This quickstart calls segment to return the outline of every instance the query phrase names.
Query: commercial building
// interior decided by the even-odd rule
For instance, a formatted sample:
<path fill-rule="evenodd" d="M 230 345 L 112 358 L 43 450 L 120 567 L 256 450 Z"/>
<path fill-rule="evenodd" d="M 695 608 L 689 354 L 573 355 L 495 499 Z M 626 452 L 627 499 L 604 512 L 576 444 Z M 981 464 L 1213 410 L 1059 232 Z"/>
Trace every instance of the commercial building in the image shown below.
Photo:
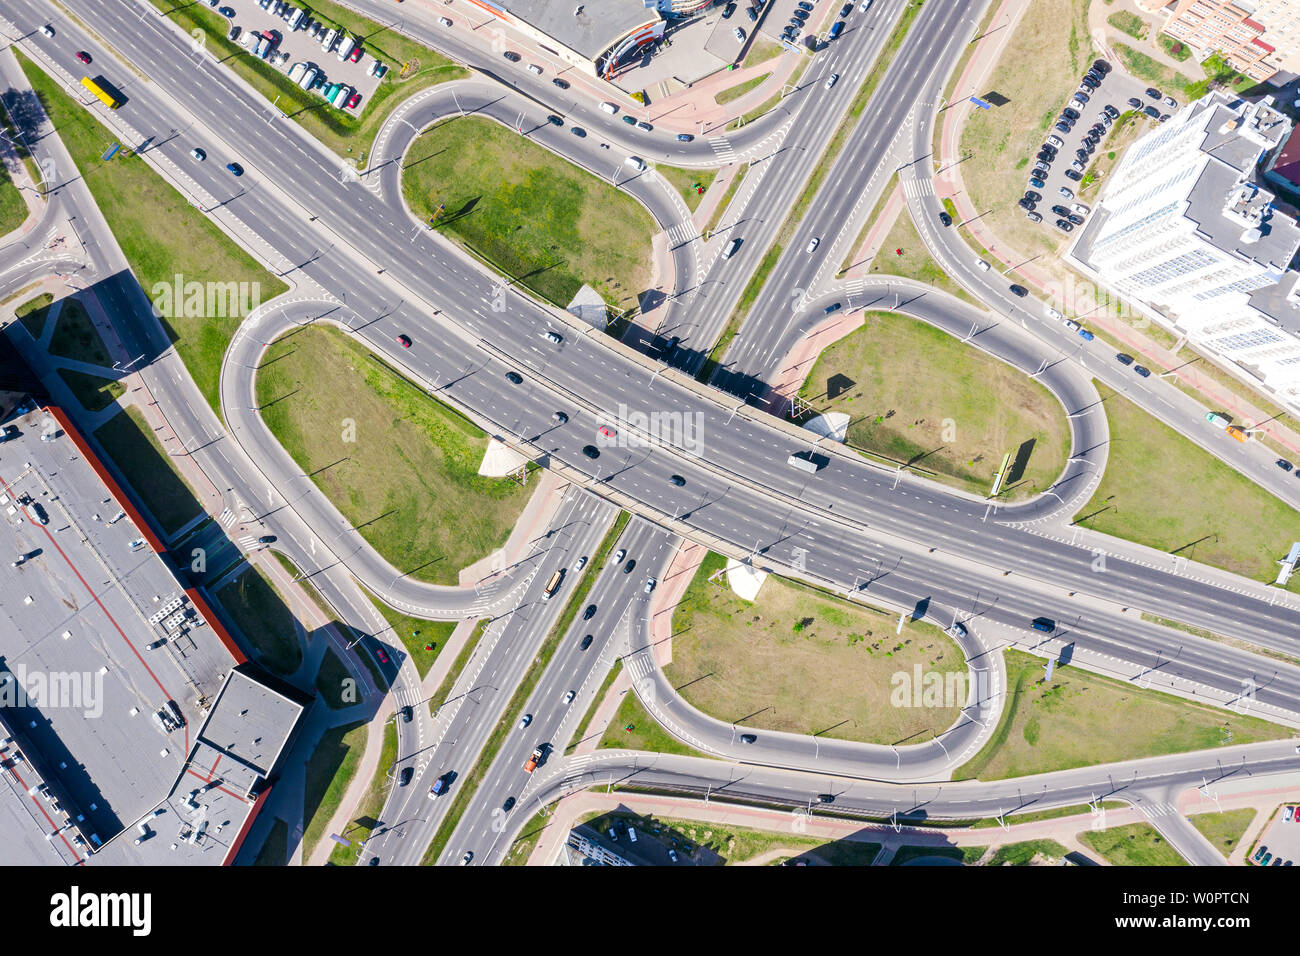
<path fill-rule="evenodd" d="M 592 75 L 610 77 L 618 66 L 637 55 L 640 50 L 663 36 L 666 23 L 652 0 L 587 0 L 567 2 L 548 0 L 468 0 L 473 4 L 524 35 L 540 49 Z"/>
<path fill-rule="evenodd" d="M 1293 265 L 1300 243 L 1296 214 L 1265 186 L 1263 171 L 1290 138 L 1291 121 L 1272 108 L 1270 98 L 1254 104 L 1219 91 L 1189 105 L 1136 141 L 1116 167 L 1070 254 L 1077 265 L 1129 304 L 1215 358 L 1222 366 L 1268 391 L 1292 407 L 1300 407 L 1300 277 Z"/>
<path fill-rule="evenodd" d="M 1277 85 L 1290 80 L 1300 71 L 1300 0 L 1166 0 L 1138 0 L 1138 6 L 1165 18 L 1159 29 L 1171 38 L 1187 44 L 1199 60 L 1217 52 L 1237 71 L 1259 81 L 1270 81 Z"/>

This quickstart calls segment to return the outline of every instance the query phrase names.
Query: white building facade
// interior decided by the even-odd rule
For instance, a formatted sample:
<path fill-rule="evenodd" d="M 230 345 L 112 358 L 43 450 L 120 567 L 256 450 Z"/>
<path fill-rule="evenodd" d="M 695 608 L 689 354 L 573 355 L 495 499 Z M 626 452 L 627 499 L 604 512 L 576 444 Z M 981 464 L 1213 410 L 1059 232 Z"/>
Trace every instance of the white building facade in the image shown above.
<path fill-rule="evenodd" d="M 1088 227 L 1073 247 L 1072 256 L 1109 288 L 1205 352 L 1238 369 L 1291 405 L 1300 405 L 1300 300 L 1296 295 L 1298 274 L 1290 267 L 1300 247 L 1300 226 L 1257 178 L 1257 165 L 1289 136 L 1292 124 L 1265 101 L 1253 105 L 1217 91 L 1190 105 L 1137 141 L 1117 166 Z"/>

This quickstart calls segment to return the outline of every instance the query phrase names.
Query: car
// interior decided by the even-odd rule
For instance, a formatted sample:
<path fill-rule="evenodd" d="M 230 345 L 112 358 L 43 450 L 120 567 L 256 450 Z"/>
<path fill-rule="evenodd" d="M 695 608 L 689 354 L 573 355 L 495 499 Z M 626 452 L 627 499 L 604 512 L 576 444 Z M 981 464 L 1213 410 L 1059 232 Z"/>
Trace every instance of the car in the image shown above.
<path fill-rule="evenodd" d="M 413 717 L 413 710 L 411 705 L 405 705 L 400 712 L 404 723 L 408 723 L 412 721 Z"/>
<path fill-rule="evenodd" d="M 1074 203 L 1071 207 L 1072 211 L 1080 215 L 1087 215 L 1090 211 L 1090 207 L 1082 203 Z"/>
<path fill-rule="evenodd" d="M 625 114 L 621 119 L 625 123 L 632 126 L 636 126 L 636 120 L 634 116 L 629 115 Z"/>
<path fill-rule="evenodd" d="M 507 50 L 503 52 L 503 57 L 511 62 L 519 62 L 521 59 L 521 55 L 515 52 Z"/>
<path fill-rule="evenodd" d="M 983 260 L 977 260 L 976 266 L 982 271 L 986 272 L 990 270 L 990 267 L 989 263 Z"/>
<path fill-rule="evenodd" d="M 834 795 L 829 793 L 818 794 L 816 798 L 817 802 L 823 804 L 829 804 L 834 802 Z"/>
<path fill-rule="evenodd" d="M 1073 225 L 1067 219 L 1057 219 L 1055 222 L 1056 227 L 1067 233 L 1071 232 L 1073 229 Z"/>
<path fill-rule="evenodd" d="M 1171 118 L 1169 114 L 1160 114 L 1157 118 L 1157 122 L 1163 123 L 1167 121 Z"/>
<path fill-rule="evenodd" d="M 521 719 L 519 725 L 518 725 L 520 729 L 527 728 L 531 723 L 534 716 L 530 713 L 525 713 Z"/>
<path fill-rule="evenodd" d="M 853 3 L 850 2 L 845 4 L 841 9 L 837 15 L 840 20 L 846 18 L 852 13 L 853 7 Z"/>
<path fill-rule="evenodd" d="M 469 864 L 472 860 L 474 856 L 473 851 L 466 851 L 460 861 L 459 865 L 464 866 Z"/>
<path fill-rule="evenodd" d="M 1062 204 L 1052 205 L 1051 210 L 1053 214 L 1063 217 L 1068 215 L 1070 210 Z"/>
<path fill-rule="evenodd" d="M 1035 157 L 1037 161 L 1050 164 L 1055 159 L 1055 152 L 1050 152 L 1043 150 L 1038 153 Z"/>
<path fill-rule="evenodd" d="M 614 563 L 622 562 L 626 555 L 626 549 L 620 549 L 614 554 L 613 559 Z"/>
<path fill-rule="evenodd" d="M 813 237 L 809 242 L 805 250 L 806 253 L 810 254 L 815 251 L 818 246 L 820 241 L 820 237 Z"/>
<path fill-rule="evenodd" d="M 552 78 L 552 84 L 561 89 L 566 89 L 570 88 L 570 83 L 566 80 L 559 77 Z"/>
<path fill-rule="evenodd" d="M 1091 76 L 1085 75 L 1081 80 L 1081 85 L 1086 87 L 1090 90 L 1095 91 L 1098 87 L 1100 85 L 1098 81 Z"/>
<path fill-rule="evenodd" d="M 591 645 L 594 639 L 594 635 L 589 634 L 584 636 L 580 644 L 580 650 L 586 651 Z"/>
<path fill-rule="evenodd" d="M 562 126 L 564 122 L 562 118 L 553 114 L 547 115 L 547 122 L 551 125 Z"/>
<path fill-rule="evenodd" d="M 1087 155 L 1091 155 L 1095 150 L 1096 146 L 1096 142 L 1086 137 L 1082 142 L 1082 147 L 1085 151 Z"/>
<path fill-rule="evenodd" d="M 1036 177 L 1031 177 L 1028 181 L 1029 185 L 1037 189 L 1045 188 L 1045 183 L 1043 180 Z"/>
<path fill-rule="evenodd" d="M 1085 222 L 1082 216 L 1072 213 L 1064 217 L 1070 222 L 1075 225 L 1081 225 Z"/>
<path fill-rule="evenodd" d="M 597 610 L 597 606 L 594 604 L 589 604 L 583 613 L 582 621 L 590 620 L 595 614 Z"/>
<path fill-rule="evenodd" d="M 1057 149 L 1063 147 L 1064 143 L 1059 137 L 1053 136 L 1049 136 L 1047 140 L 1047 145 Z"/>
<path fill-rule="evenodd" d="M 276 542 L 277 538 L 275 535 L 263 535 L 258 537 L 257 543 L 266 545 Z"/>
<path fill-rule="evenodd" d="M 610 427 L 602 424 L 598 429 L 598 434 L 605 437 L 611 438 L 615 437 L 617 433 Z"/>
<path fill-rule="evenodd" d="M 756 22 L 758 18 L 758 14 L 756 10 L 752 8 L 746 8 L 746 14 L 750 22 Z"/>
<path fill-rule="evenodd" d="M 583 128 L 577 126 L 571 127 L 570 132 L 574 135 L 580 138 L 585 138 L 587 134 Z"/>
<path fill-rule="evenodd" d="M 512 796 L 507 798 L 502 805 L 502 811 L 507 813 L 516 805 L 516 798 Z"/>
<path fill-rule="evenodd" d="M 1080 328 L 1077 332 L 1078 336 L 1082 338 L 1086 341 L 1092 341 L 1095 337 L 1092 332 L 1084 328 Z"/>
<path fill-rule="evenodd" d="M 347 62 L 355 63 L 359 62 L 363 55 L 365 49 L 358 43 L 347 57 Z"/>
<path fill-rule="evenodd" d="M 613 826 L 607 829 L 607 833 L 612 842 L 618 842 L 618 835 L 616 830 Z"/>
<path fill-rule="evenodd" d="M 52 37 L 56 34 L 52 27 L 48 24 L 42 26 L 41 30 L 42 34 L 48 37 Z"/>
<path fill-rule="evenodd" d="M 453 21 L 446 17 L 439 17 L 438 22 L 443 26 L 449 28 L 453 26 Z"/>
<path fill-rule="evenodd" d="M 741 42 L 743 43 L 746 37 L 744 30 L 738 27 L 734 29 L 733 33 L 737 41 Z"/>
<path fill-rule="evenodd" d="M 225 168 L 233 175 L 237 177 L 242 176 L 243 172 L 243 168 L 240 164 L 231 162 L 227 164 Z"/>
<path fill-rule="evenodd" d="M 378 659 L 382 664 L 386 664 L 390 663 L 388 656 L 381 645 L 375 644 L 375 652 Z"/>
<path fill-rule="evenodd" d="M 242 31 L 240 26 L 232 24 L 227 35 L 227 40 L 232 41 L 237 40 Z"/>
<path fill-rule="evenodd" d="M 600 453 L 598 449 L 591 445 L 585 445 L 582 450 L 584 455 L 590 459 L 595 459 L 599 457 Z"/>
<path fill-rule="evenodd" d="M 449 782 L 446 775 L 436 778 L 432 785 L 427 792 L 427 798 L 433 799 L 445 792 Z"/>
<path fill-rule="evenodd" d="M 1143 108 L 1142 112 L 1149 117 L 1158 120 L 1160 115 L 1159 111 L 1153 106 L 1147 106 Z"/>
<path fill-rule="evenodd" d="M 1073 181 L 1077 182 L 1081 180 L 1083 174 L 1079 171 L 1074 169 L 1068 169 L 1064 171 L 1065 177 Z"/>
<path fill-rule="evenodd" d="M 560 424 L 566 424 L 569 419 L 567 413 L 560 411 L 555 411 L 552 416 L 552 420 Z"/>
<path fill-rule="evenodd" d="M 233 19 L 235 15 L 234 9 L 225 5 L 224 7 L 219 8 L 218 13 L 229 19 Z"/>
<path fill-rule="evenodd" d="M 938 216 L 939 220 L 943 226 L 947 227 L 951 226 L 952 222 L 951 216 L 945 211 L 940 211 Z"/>
<path fill-rule="evenodd" d="M 1024 197 L 1035 203 L 1042 200 L 1042 195 L 1032 190 L 1027 190 Z"/>
<path fill-rule="evenodd" d="M 1054 308 L 1048 307 L 1045 312 L 1049 318 L 1055 321 L 1061 321 L 1063 317 L 1062 313 Z"/>
<path fill-rule="evenodd" d="M 1068 122 L 1060 121 L 1055 124 L 1054 128 L 1063 133 L 1068 133 L 1072 127 Z"/>
<path fill-rule="evenodd" d="M 1039 161 L 1035 163 L 1034 169 L 1045 176 L 1050 173 L 1051 163 L 1044 161 Z"/>
<path fill-rule="evenodd" d="M 1023 298 L 1029 295 L 1028 290 L 1023 287 L 1013 283 L 1009 288 L 1009 289 L 1015 296 Z"/>
<path fill-rule="evenodd" d="M 549 745 L 547 744 L 541 744 L 532 751 L 524 766 L 525 772 L 532 773 L 540 763 L 544 761 Z"/>
<path fill-rule="evenodd" d="M 1120 114 L 1117 108 L 1110 104 L 1108 104 L 1103 107 L 1105 113 L 1112 121 L 1118 118 Z"/>
<path fill-rule="evenodd" d="M 1102 112 L 1104 113 L 1099 114 L 1098 119 L 1099 123 L 1101 123 L 1103 127 L 1108 128 L 1112 125 L 1113 119 L 1109 113 Z"/>
<path fill-rule="evenodd" d="M 1036 207 L 1035 201 L 1031 200 L 1026 197 L 1022 197 L 1018 202 L 1019 206 L 1027 211 L 1033 211 Z"/>
<path fill-rule="evenodd" d="M 740 735 L 740 741 L 742 744 L 751 745 L 756 742 L 756 735 L 749 733 Z"/>
<path fill-rule="evenodd" d="M 725 6 L 722 12 L 722 19 L 727 19 L 731 17 L 736 8 L 736 4 L 732 2 Z"/>
<path fill-rule="evenodd" d="M 194 160 L 202 162 L 206 159 L 206 152 L 201 148 L 196 147 L 190 150 L 189 154 Z"/>
<path fill-rule="evenodd" d="M 645 121 L 640 121 L 635 124 L 637 128 L 647 132 L 653 130 L 653 125 Z"/>
<path fill-rule="evenodd" d="M 1075 154 L 1079 162 L 1086 164 L 1089 155 L 1086 149 L 1081 147 L 1082 148 L 1077 149 Z"/>
<path fill-rule="evenodd" d="M 1253 859 L 1257 862 L 1263 858 L 1263 857 L 1268 851 L 1266 845 L 1261 845 L 1257 850 L 1253 857 Z"/>
<path fill-rule="evenodd" d="M 671 484 L 680 487 L 684 485 L 685 481 L 684 477 L 678 474 L 671 474 L 669 480 Z"/>
<path fill-rule="evenodd" d="M 670 861 L 674 863 L 678 862 L 678 858 L 677 854 L 674 849 L 670 848 L 667 851 Z"/>
<path fill-rule="evenodd" d="M 413 777 L 414 771 L 413 767 L 408 766 L 403 768 L 399 776 L 399 786 L 404 787 L 410 784 Z"/>
<path fill-rule="evenodd" d="M 93 61 L 91 57 L 86 51 L 78 51 L 76 56 L 79 61 L 84 64 L 89 64 Z"/>
<path fill-rule="evenodd" d="M 368 862 L 368 866 L 378 866 L 380 862 L 380 858 L 376 855 L 377 856 L 371 856 Z"/>
<path fill-rule="evenodd" d="M 1273 857 L 1272 852 L 1266 852 L 1260 863 L 1261 866 L 1268 866 Z"/>
<path fill-rule="evenodd" d="M 800 0 L 797 4 L 798 9 L 802 10 L 810 14 L 814 9 L 813 4 L 804 0 Z"/>
<path fill-rule="evenodd" d="M 547 341 L 553 344 L 560 344 L 563 340 L 561 335 L 553 331 L 547 331 L 544 335 Z"/>
<path fill-rule="evenodd" d="M 1042 215 L 1033 211 L 1028 211 L 1026 214 L 1026 218 L 1032 222 L 1037 223 L 1042 223 Z"/>
<path fill-rule="evenodd" d="M 513 384 L 517 385 L 522 383 L 523 379 L 517 372 L 510 371 L 505 374 L 505 378 Z"/>
<path fill-rule="evenodd" d="M 692 134 L 684 133 L 679 133 L 676 137 L 677 141 L 687 143 L 693 141 L 694 136 Z"/>
<path fill-rule="evenodd" d="M 1142 106 L 1142 101 L 1135 97 L 1131 97 L 1133 98 L 1129 98 L 1127 102 L 1129 106 L 1135 109 L 1140 109 Z"/>
<path fill-rule="evenodd" d="M 1134 365 L 1132 370 L 1143 377 L 1148 377 L 1151 375 L 1151 371 L 1143 365 Z"/>
<path fill-rule="evenodd" d="M 648 577 L 644 586 L 644 593 L 648 594 L 652 592 L 657 584 L 657 579 L 653 577 Z"/>
<path fill-rule="evenodd" d="M 832 73 L 827 79 L 824 84 L 824 89 L 830 90 L 835 85 L 840 75 L 836 73 Z"/>
<path fill-rule="evenodd" d="M 396 341 L 404 348 L 410 349 L 411 345 L 411 338 L 405 334 L 401 334 L 397 336 Z"/>
<path fill-rule="evenodd" d="M 1110 64 L 1104 59 L 1099 58 L 1092 63 L 1092 68 L 1097 70 L 1105 75 L 1110 72 L 1111 68 Z"/>
<path fill-rule="evenodd" d="M 1292 822 L 1295 810 L 1295 806 L 1287 806 L 1284 810 L 1284 822 Z M 1288 470 L 1290 470 L 1288 465 Z"/>
<path fill-rule="evenodd" d="M 1061 186 L 1058 190 L 1058 194 L 1064 198 L 1070 200 L 1074 199 L 1074 192 L 1067 187 Z"/>
<path fill-rule="evenodd" d="M 1115 357 L 1120 363 L 1127 366 L 1133 364 L 1134 360 L 1133 356 L 1126 353 L 1117 353 Z"/>
<path fill-rule="evenodd" d="M 575 571 L 579 571 L 584 568 L 588 561 L 588 557 L 584 555 L 579 558 L 575 565 Z"/>
<path fill-rule="evenodd" d="M 1162 95 L 1160 91 L 1154 88 L 1147 88 L 1145 91 L 1145 95 L 1150 98 L 1158 101 L 1161 99 Z"/>
<path fill-rule="evenodd" d="M 563 702 L 566 705 L 572 702 L 572 701 L 576 695 L 576 691 L 571 689 L 564 695 Z"/>
<path fill-rule="evenodd" d="M 1278 459 L 1275 464 L 1285 472 L 1291 472 L 1294 467 L 1292 463 L 1285 459 Z M 1289 813 L 1287 817 L 1288 823 L 1290 819 Z"/>
<path fill-rule="evenodd" d="M 1073 96 L 1070 105 L 1074 108 L 1082 111 L 1083 105 L 1089 102 L 1090 96 L 1086 88 L 1081 87 Z"/>

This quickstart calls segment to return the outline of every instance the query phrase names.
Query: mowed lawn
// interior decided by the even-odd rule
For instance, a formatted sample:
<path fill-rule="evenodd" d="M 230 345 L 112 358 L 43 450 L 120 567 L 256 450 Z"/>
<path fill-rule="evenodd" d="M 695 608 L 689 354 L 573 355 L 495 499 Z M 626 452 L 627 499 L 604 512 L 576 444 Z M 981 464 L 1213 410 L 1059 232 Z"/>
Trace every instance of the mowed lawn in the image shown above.
<path fill-rule="evenodd" d="M 881 245 L 868 270 L 871 275 L 895 275 L 914 279 L 931 285 L 967 302 L 979 305 L 976 299 L 945 272 L 931 256 L 922 240 L 908 211 L 904 208 L 900 210 L 894 223 Z M 859 243 L 850 252 L 850 257 L 856 255 Z M 882 206 L 888 195 L 888 189 L 880 201 Z"/>
<path fill-rule="evenodd" d="M 443 205 L 438 228 L 466 245 L 541 296 L 563 307 L 586 282 L 611 304 L 625 310 L 635 307 L 651 276 L 651 236 L 658 230 L 649 214 L 635 199 L 491 120 L 467 117 L 440 121 L 417 138 L 405 158 L 402 194 L 417 217 L 426 222 Z"/>
<path fill-rule="evenodd" d="M 6 235 L 20 227 L 27 217 L 27 209 L 26 204 L 19 190 L 12 180 L 7 169 L 0 162 L 0 236 Z"/>
<path fill-rule="evenodd" d="M 303 659 L 295 618 L 278 591 L 257 569 L 250 565 L 240 575 L 218 589 L 215 596 L 234 622 L 238 630 L 251 646 L 262 664 L 277 674 L 288 675 L 297 670 Z"/>
<path fill-rule="evenodd" d="M 999 725 L 983 749 L 954 773 L 954 779 L 996 780 L 1125 760 L 1220 747 L 1228 730 L 1234 745 L 1286 737 L 1290 729 L 1252 717 L 1239 715 L 1066 666 L 1055 669 L 1050 682 L 1042 683 L 1046 660 L 1018 651 L 1005 651 L 1008 694 Z"/>
<path fill-rule="evenodd" d="M 483 478 L 476 473 L 489 440 L 476 426 L 406 381 L 343 333 L 324 327 L 308 327 L 281 338 L 268 350 L 256 380 L 257 401 L 266 424 L 291 456 L 370 543 L 396 567 L 420 580 L 455 585 L 460 569 L 502 546 L 533 489 L 507 479 Z M 355 423 L 354 436 L 347 423 Z"/>
<path fill-rule="evenodd" d="M 901 635 L 895 634 L 897 617 L 853 605 L 792 582 L 769 575 L 754 604 L 743 600 L 730 589 L 723 575 L 714 583 L 707 578 L 726 565 L 723 557 L 709 553 L 674 613 L 672 662 L 664 671 L 688 703 L 723 721 L 742 721 L 746 729 L 766 729 L 886 744 L 924 742 L 954 723 L 964 696 L 952 706 L 912 706 L 893 706 L 891 679 L 900 672 L 911 678 L 916 664 L 923 673 L 966 674 L 966 663 L 956 644 L 930 624 L 907 623 Z"/>
<path fill-rule="evenodd" d="M 884 312 L 869 312 L 864 326 L 823 350 L 800 393 L 818 412 L 844 412 L 851 416 L 847 439 L 850 445 L 900 462 L 910 462 L 948 484 L 982 496 L 990 492 L 992 478 L 1007 453 L 1017 462 L 1024 448 L 1026 456 L 1019 474 L 1013 463 L 1002 497 L 1016 499 L 1043 492 L 1058 478 L 1070 454 L 1070 433 L 1064 409 L 1045 387 L 983 352 L 919 320 Z"/>
<path fill-rule="evenodd" d="M 1257 814 L 1254 808 L 1247 807 L 1240 809 L 1228 811 L 1197 814 L 1189 817 L 1189 821 L 1204 836 L 1226 857 L 1230 856 L 1236 849 L 1242 836 Z"/>
<path fill-rule="evenodd" d="M 146 295 L 158 283 L 173 284 L 175 274 L 183 275 L 183 282 L 256 283 L 262 301 L 270 300 L 288 287 L 264 269 L 161 178 L 143 160 L 122 150 L 106 164 L 99 158 L 115 139 L 90 113 L 65 94 L 42 70 L 18 53 L 22 67 L 85 180 Z M 162 321 L 193 379 L 214 410 L 218 410 L 218 382 L 222 356 L 242 317 L 233 315 L 178 315 L 163 316 Z"/>
<path fill-rule="evenodd" d="M 1063 269 L 1055 258 L 1066 242 L 1066 236 L 1048 225 L 1031 223 L 1015 202 L 1023 195 L 1035 153 L 1096 55 L 1092 49 L 1085 20 L 1089 0 L 1031 0 L 984 89 L 994 91 L 1009 101 L 986 111 L 959 105 L 969 111 L 962 133 L 959 153 L 966 158 L 960 167 L 968 196 L 987 227 L 1013 250 L 1017 260 L 1040 256 L 1034 263 L 1061 276 Z M 1090 124 L 1093 111 L 1084 115 Z M 1014 254 L 1004 248 L 1003 255 Z"/>
<path fill-rule="evenodd" d="M 1126 399 L 1098 385 L 1104 400 L 1110 432 L 1109 458 L 1103 478 L 1091 500 L 1074 517 L 1078 524 L 1261 581 L 1274 581 L 1278 564 L 1294 541 L 1300 541 L 1300 514 Z M 1287 590 L 1300 590 L 1300 579 L 1292 578 Z"/>
<path fill-rule="evenodd" d="M 1175 849 L 1168 844 L 1155 828 L 1144 822 L 1104 830 L 1079 833 L 1079 841 L 1099 854 L 1113 865 L 1128 866 L 1187 866 L 1187 862 Z"/>

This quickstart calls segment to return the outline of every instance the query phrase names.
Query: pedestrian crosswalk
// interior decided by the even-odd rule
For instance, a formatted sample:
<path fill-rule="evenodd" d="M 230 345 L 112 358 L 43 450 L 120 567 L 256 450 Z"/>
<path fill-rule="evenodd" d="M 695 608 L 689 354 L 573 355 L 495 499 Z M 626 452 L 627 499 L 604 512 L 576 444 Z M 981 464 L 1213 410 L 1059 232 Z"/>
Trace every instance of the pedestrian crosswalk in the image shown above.
<path fill-rule="evenodd" d="M 1149 819 L 1154 819 L 1158 817 L 1171 816 L 1178 815 L 1179 811 L 1175 805 L 1167 802 L 1158 802 L 1160 803 L 1139 804 L 1139 808 L 1144 815 Z"/>
<path fill-rule="evenodd" d="M 724 164 L 729 164 L 735 160 L 736 156 L 734 149 L 728 140 L 724 137 L 715 137 L 709 141 L 714 152 L 718 159 Z"/>
<path fill-rule="evenodd" d="M 689 222 L 674 224 L 667 231 L 670 249 L 689 242 L 693 240 L 698 234 L 693 223 Z"/>
<path fill-rule="evenodd" d="M 231 509 L 227 508 L 221 512 L 217 519 L 219 525 L 224 528 L 229 528 L 237 519 L 235 514 Z"/>
<path fill-rule="evenodd" d="M 257 546 L 258 542 L 258 536 L 251 534 L 241 535 L 238 540 L 238 544 L 242 550 L 251 550 Z"/>
<path fill-rule="evenodd" d="M 928 179 L 903 179 L 902 183 L 905 196 L 909 199 L 913 199 L 924 198 L 934 194 L 934 190 L 932 181 Z"/>

